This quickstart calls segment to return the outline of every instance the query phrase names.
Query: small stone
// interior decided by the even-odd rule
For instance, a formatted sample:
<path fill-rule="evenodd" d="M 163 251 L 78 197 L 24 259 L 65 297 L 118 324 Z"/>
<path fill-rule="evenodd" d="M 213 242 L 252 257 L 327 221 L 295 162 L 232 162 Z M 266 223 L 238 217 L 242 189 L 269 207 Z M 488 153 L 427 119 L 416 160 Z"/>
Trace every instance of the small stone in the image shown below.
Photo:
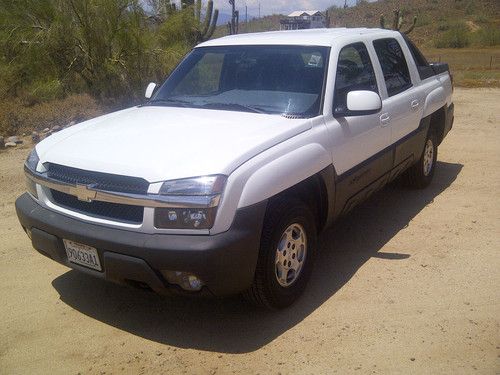
<path fill-rule="evenodd" d="M 12 143 L 21 144 L 24 142 L 17 136 L 12 136 L 7 138 L 6 143 Z"/>
<path fill-rule="evenodd" d="M 72 126 L 76 124 L 76 122 L 75 121 L 71 121 L 68 125 L 68 126 Z"/>
<path fill-rule="evenodd" d="M 161 356 L 163 353 L 160 351 L 156 351 L 156 355 L 159 356 Z"/>
<path fill-rule="evenodd" d="M 5 142 L 5 147 L 15 147 L 18 145 L 14 142 L 7 142 L 6 144 Z"/>
<path fill-rule="evenodd" d="M 57 125 L 56 125 L 54 126 L 53 126 L 51 130 L 53 132 L 51 133 L 57 132 L 61 130 L 61 127 Z"/>
<path fill-rule="evenodd" d="M 47 133 L 51 130 L 48 128 L 46 128 L 42 130 L 42 133 Z"/>
<path fill-rule="evenodd" d="M 411 361 L 415 361 L 415 358 L 411 357 L 413 358 L 410 358 Z"/>
<path fill-rule="evenodd" d="M 40 140 L 40 136 L 38 132 L 34 131 L 33 131 L 31 135 L 32 142 L 34 143 L 38 143 Z"/>

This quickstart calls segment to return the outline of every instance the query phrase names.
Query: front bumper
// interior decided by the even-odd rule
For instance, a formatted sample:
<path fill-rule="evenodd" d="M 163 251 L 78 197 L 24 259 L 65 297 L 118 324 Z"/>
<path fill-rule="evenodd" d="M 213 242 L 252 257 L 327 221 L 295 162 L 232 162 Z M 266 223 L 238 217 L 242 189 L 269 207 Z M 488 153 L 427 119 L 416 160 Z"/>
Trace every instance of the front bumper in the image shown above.
<path fill-rule="evenodd" d="M 33 247 L 41 253 L 64 265 L 119 284 L 146 285 L 156 292 L 164 294 L 181 288 L 167 283 L 159 271 L 164 270 L 188 272 L 199 277 L 206 286 L 205 290 L 217 296 L 236 294 L 248 288 L 253 280 L 259 249 L 262 226 L 267 205 L 267 201 L 238 210 L 230 229 L 226 232 L 215 235 L 191 235 L 147 234 L 112 228 L 78 220 L 50 210 L 41 206 L 28 194 L 24 194 L 16 200 L 16 209 L 19 220 L 25 230 L 30 230 Z M 88 269 L 68 261 L 62 239 L 67 239 L 97 248 L 103 272 Z"/>

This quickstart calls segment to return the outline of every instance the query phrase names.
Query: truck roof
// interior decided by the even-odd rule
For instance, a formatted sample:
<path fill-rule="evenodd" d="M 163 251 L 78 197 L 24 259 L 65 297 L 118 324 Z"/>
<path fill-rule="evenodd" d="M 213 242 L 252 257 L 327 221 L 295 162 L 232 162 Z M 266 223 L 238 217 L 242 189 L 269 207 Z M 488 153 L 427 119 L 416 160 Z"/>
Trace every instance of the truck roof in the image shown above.
<path fill-rule="evenodd" d="M 379 34 L 389 37 L 395 35 L 395 31 L 377 28 L 323 28 L 321 29 L 315 29 L 276 31 L 231 35 L 207 41 L 198 45 L 197 47 L 236 45 L 289 45 L 332 46 L 336 39 L 343 37 Z"/>

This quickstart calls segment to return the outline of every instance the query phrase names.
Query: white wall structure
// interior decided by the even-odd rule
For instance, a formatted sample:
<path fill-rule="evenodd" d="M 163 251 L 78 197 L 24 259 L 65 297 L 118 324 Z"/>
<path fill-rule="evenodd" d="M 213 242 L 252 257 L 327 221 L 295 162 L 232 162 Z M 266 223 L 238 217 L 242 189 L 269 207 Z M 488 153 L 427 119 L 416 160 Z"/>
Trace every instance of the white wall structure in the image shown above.
<path fill-rule="evenodd" d="M 303 29 L 322 28 L 326 28 L 325 21 L 325 15 L 321 11 L 315 10 L 301 10 L 299 11 L 295 11 L 289 14 L 287 17 L 280 20 L 280 30 L 296 30 Z"/>

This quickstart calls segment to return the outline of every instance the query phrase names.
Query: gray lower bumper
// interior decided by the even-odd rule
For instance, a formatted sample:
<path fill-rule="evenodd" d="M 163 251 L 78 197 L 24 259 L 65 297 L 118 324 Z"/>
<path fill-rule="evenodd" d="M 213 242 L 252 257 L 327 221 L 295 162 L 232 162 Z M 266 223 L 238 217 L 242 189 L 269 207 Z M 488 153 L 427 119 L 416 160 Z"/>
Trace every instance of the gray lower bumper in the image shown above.
<path fill-rule="evenodd" d="M 261 233 L 267 202 L 262 202 L 253 206 L 238 210 L 232 225 L 227 232 L 210 236 L 146 234 L 105 227 L 81 221 L 44 208 L 32 199 L 27 193 L 16 200 L 16 208 L 19 220 L 23 228 L 31 230 L 33 247 L 43 254 L 67 266 L 104 279 L 123 284 L 145 284 L 158 293 L 165 293 L 178 288 L 167 283 L 161 275 L 160 270 L 182 271 L 197 275 L 204 283 L 208 291 L 217 296 L 236 294 L 248 288 L 252 282 L 257 261 Z M 67 239 L 85 244 L 97 248 L 103 271 L 99 272 L 68 262 L 62 239 Z"/>

